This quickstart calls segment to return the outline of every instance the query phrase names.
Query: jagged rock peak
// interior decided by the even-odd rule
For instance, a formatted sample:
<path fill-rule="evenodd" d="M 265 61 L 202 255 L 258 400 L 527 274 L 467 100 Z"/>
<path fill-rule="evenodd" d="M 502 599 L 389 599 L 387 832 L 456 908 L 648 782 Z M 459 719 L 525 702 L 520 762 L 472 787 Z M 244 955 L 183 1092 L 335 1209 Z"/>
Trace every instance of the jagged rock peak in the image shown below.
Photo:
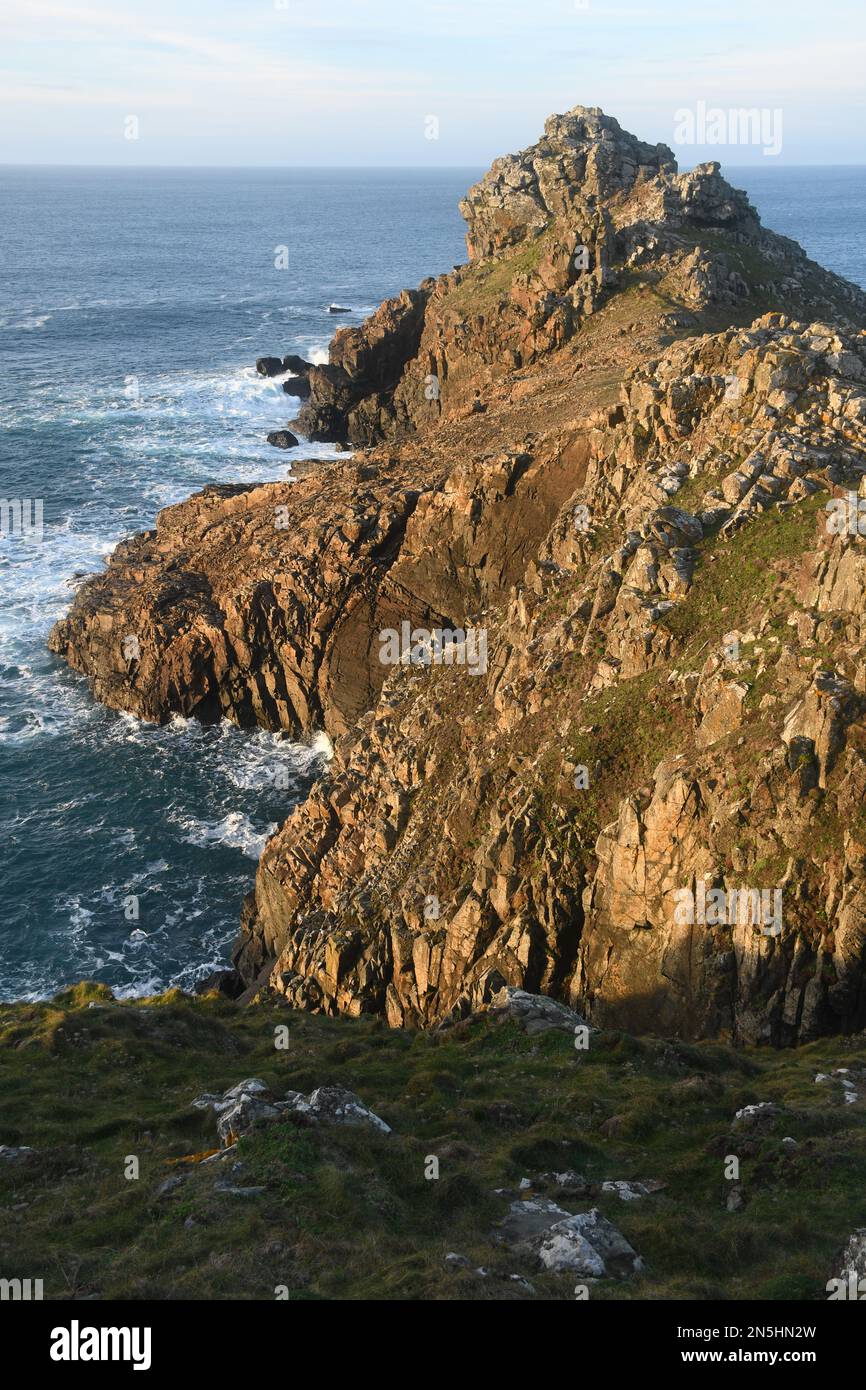
<path fill-rule="evenodd" d="M 745 194 L 732 188 L 721 176 L 717 162 L 705 164 L 681 176 L 672 150 L 664 143 L 650 144 L 623 130 L 618 121 L 595 107 L 576 106 L 566 114 L 549 116 L 541 140 L 523 151 L 496 160 L 480 182 L 472 187 L 459 207 L 468 224 L 467 243 L 470 260 L 493 257 L 542 232 L 556 219 L 567 223 L 596 214 L 601 204 L 625 204 L 641 189 L 641 215 L 655 221 L 692 221 L 706 225 L 730 226 L 737 223 L 754 232 L 760 223 Z"/>

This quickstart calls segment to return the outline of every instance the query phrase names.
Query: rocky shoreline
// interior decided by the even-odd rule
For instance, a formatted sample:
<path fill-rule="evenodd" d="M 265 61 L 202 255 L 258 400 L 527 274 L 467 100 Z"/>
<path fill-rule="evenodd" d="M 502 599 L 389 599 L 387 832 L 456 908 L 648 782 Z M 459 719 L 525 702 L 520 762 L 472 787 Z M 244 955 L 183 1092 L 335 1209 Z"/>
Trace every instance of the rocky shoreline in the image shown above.
<path fill-rule="evenodd" d="M 118 546 L 104 572 L 83 583 L 49 642 L 108 705 L 160 723 L 177 713 L 305 734 L 323 728 L 336 743 L 333 763 L 266 846 L 233 959 L 242 999 L 269 992 L 312 1012 L 383 1015 L 393 1027 L 441 1025 L 488 1007 L 506 985 L 557 998 L 600 1025 L 686 1037 L 789 1044 L 866 1026 L 866 776 L 862 500 L 866 503 L 866 296 L 769 230 L 713 163 L 679 175 L 671 150 L 639 141 L 594 108 L 550 118 L 537 145 L 497 163 L 464 200 L 469 264 L 385 302 L 362 326 L 338 329 L 325 367 L 286 357 L 259 359 L 262 375 L 290 373 L 299 435 L 357 451 L 297 481 L 208 489 L 159 515 L 155 529 Z M 448 658 L 382 662 L 382 634 L 404 630 L 485 635 L 485 668 L 474 672 L 454 644 Z M 781 894 L 780 929 L 727 912 L 731 893 Z M 712 918 L 683 921 L 682 894 L 714 902 Z"/>

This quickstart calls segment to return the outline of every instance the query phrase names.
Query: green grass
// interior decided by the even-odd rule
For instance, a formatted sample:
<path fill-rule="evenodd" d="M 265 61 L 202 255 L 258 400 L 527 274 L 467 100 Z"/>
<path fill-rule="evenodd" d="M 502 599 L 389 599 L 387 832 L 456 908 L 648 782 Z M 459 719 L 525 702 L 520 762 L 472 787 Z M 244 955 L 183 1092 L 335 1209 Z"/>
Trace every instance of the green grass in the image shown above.
<path fill-rule="evenodd" d="M 575 1280 L 545 1273 L 494 1243 L 493 1230 L 508 1204 L 493 1191 L 544 1171 L 575 1168 L 589 1180 L 659 1178 L 665 1190 L 641 1201 L 560 1199 L 567 1211 L 600 1205 L 648 1263 L 645 1277 L 628 1285 L 605 1280 L 592 1288 L 592 1298 L 821 1298 L 835 1258 L 851 1230 L 866 1223 L 866 1101 L 844 1107 L 837 1086 L 814 1086 L 815 1071 L 866 1063 L 866 1040 L 824 1040 L 797 1051 L 736 1050 L 721 1043 L 685 1045 L 603 1031 L 582 1054 L 564 1033 L 530 1038 L 513 1023 L 481 1018 L 442 1032 L 390 1032 L 377 1020 L 330 1019 L 292 1013 L 276 1002 L 241 1010 L 215 997 L 194 1001 L 175 992 L 156 1000 L 115 1004 L 97 989 L 80 987 L 51 1003 L 0 1005 L 0 1085 L 4 1099 L 0 1142 L 31 1145 L 38 1151 L 32 1162 L 0 1165 L 0 1277 L 44 1278 L 46 1297 L 272 1299 L 278 1287 L 301 1299 L 495 1299 L 532 1297 L 506 1278 L 522 1273 L 543 1299 L 571 1299 Z M 279 1124 L 241 1141 L 236 1160 L 210 1164 L 173 1162 L 216 1146 L 214 1116 L 190 1107 L 195 1094 L 221 1090 L 248 1075 L 259 1075 L 279 1092 L 331 1083 L 350 1087 L 393 1127 L 390 1137 L 359 1130 Z M 735 1109 L 766 1098 L 785 1105 L 785 1114 L 761 1137 L 731 1133 Z M 747 1206 L 737 1214 L 726 1212 L 723 1158 L 738 1153 Z M 230 1181 L 266 1189 L 261 1197 L 236 1198 L 214 1187 L 237 1160 L 244 1166 Z M 450 1250 L 491 1271 L 487 1279 L 443 1265 Z M 274 1026 L 289 1023 L 291 1043 L 286 1052 L 273 1048 Z M 423 1176 L 430 1155 L 440 1160 L 438 1181 Z M 129 1155 L 139 1159 L 139 1179 L 123 1176 Z M 779 1144 L 786 1134 L 799 1141 L 791 1156 Z M 174 1175 L 182 1182 L 163 1196 L 159 1186 Z"/>
<path fill-rule="evenodd" d="M 553 239 L 546 231 L 537 236 L 526 240 L 509 256 L 467 267 L 460 284 L 448 295 L 447 306 L 462 315 L 467 316 L 488 311 L 508 296 L 511 286 L 518 275 L 528 274 L 537 269 L 544 253 L 553 248 Z"/>
<path fill-rule="evenodd" d="M 763 615 L 787 574 L 809 548 L 817 514 L 827 497 L 820 493 L 784 511 L 773 509 L 758 514 L 724 542 L 708 535 L 698 548 L 698 561 L 690 590 L 684 600 L 660 621 L 685 644 L 682 660 L 687 662 L 703 651 L 717 647 L 725 633 L 734 628 L 744 628 Z"/>

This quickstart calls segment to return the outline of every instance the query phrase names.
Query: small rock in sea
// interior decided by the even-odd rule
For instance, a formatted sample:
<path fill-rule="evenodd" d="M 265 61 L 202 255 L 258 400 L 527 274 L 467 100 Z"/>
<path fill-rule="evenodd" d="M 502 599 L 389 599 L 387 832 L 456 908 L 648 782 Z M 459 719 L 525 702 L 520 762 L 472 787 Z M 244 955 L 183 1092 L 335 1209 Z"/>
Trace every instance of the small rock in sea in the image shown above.
<path fill-rule="evenodd" d="M 265 377 L 270 377 L 281 375 L 284 369 L 283 362 L 279 357 L 268 356 L 257 359 L 256 364 L 256 373 Z"/>
<path fill-rule="evenodd" d="M 282 385 L 283 392 L 288 395 L 302 399 L 306 399 L 310 396 L 311 390 L 310 383 L 307 377 L 303 376 L 291 376 L 284 381 Z"/>
<path fill-rule="evenodd" d="M 289 430 L 280 430 L 271 432 L 267 436 L 267 443 L 272 446 L 283 449 L 290 449 L 298 446 L 299 442 L 298 438 Z"/>
<path fill-rule="evenodd" d="M 332 303 L 329 307 L 328 312 L 331 314 L 340 314 L 353 312 L 348 306 L 342 306 Z"/>
<path fill-rule="evenodd" d="M 307 376 L 312 369 L 313 364 L 296 354 L 288 354 L 282 358 L 282 365 L 283 371 L 292 373 L 299 376 Z"/>

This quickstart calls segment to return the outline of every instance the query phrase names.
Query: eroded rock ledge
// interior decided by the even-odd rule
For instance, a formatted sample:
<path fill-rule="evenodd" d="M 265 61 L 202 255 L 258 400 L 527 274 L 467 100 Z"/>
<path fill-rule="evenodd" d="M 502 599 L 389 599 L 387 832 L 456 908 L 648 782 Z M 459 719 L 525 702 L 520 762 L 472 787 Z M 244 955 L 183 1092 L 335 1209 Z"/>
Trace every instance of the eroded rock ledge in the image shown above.
<path fill-rule="evenodd" d="M 466 199 L 472 265 L 337 335 L 331 357 L 354 383 L 330 424 L 376 446 L 299 483 L 210 490 L 160 515 L 156 531 L 121 545 L 104 573 L 85 583 L 50 645 L 92 678 L 98 699 L 156 720 L 176 711 L 294 730 L 325 727 L 338 742 L 327 773 L 266 846 L 234 959 L 248 986 L 274 988 L 299 1007 L 352 1014 L 383 1012 L 393 1026 L 440 1023 L 486 1005 L 507 985 L 558 998 L 595 1022 L 669 1033 L 789 1043 L 866 1024 L 866 859 L 863 624 L 866 440 L 866 297 L 769 232 L 713 166 L 678 176 L 668 151 L 642 146 L 605 117 L 582 109 L 551 121 L 538 147 L 497 165 Z M 484 673 L 458 665 L 381 665 L 379 634 L 406 621 L 411 627 L 484 628 L 489 659 Z M 779 925 L 729 918 L 731 893 L 781 894 Z M 577 224 L 597 257 L 589 281 L 571 278 Z M 683 921 L 683 893 L 702 903 L 714 892 L 725 913 Z M 432 402 L 417 388 L 430 376 L 452 385 Z M 564 278 L 551 288 L 542 239 Z M 517 272 L 514 258 L 530 243 L 534 264 Z M 308 410 L 322 408 L 312 369 Z M 760 311 L 782 296 L 789 313 Z"/>

